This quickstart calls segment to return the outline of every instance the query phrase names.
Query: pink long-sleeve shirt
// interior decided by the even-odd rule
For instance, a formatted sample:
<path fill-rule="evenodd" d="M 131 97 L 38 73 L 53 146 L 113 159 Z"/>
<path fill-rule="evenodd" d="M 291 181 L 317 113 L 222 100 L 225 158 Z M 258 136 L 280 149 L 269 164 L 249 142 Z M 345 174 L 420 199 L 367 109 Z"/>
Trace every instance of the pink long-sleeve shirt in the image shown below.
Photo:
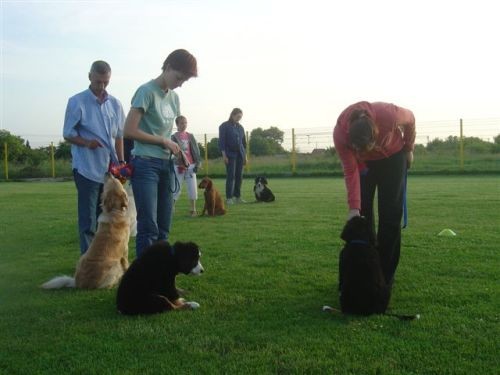
<path fill-rule="evenodd" d="M 347 191 L 347 196 L 348 204 L 350 209 L 361 209 L 360 181 L 360 170 L 365 160 L 377 160 L 386 158 L 402 150 L 409 151 L 413 151 L 415 139 L 415 119 L 413 113 L 409 110 L 390 103 L 378 102 L 371 103 L 365 101 L 354 104 L 345 109 L 340 115 L 333 132 L 333 137 L 336 151 L 342 163 Z M 369 117 L 373 119 L 378 129 L 378 134 L 375 141 L 375 146 L 373 150 L 367 153 L 361 155 L 352 148 L 349 143 L 349 118 L 354 109 L 362 109 L 367 111 Z"/>

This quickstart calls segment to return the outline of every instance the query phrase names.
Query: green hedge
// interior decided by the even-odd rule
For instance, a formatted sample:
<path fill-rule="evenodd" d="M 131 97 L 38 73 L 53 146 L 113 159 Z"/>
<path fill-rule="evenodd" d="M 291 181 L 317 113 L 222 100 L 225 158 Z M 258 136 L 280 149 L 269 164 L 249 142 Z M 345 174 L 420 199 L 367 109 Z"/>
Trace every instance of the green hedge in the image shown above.
<path fill-rule="evenodd" d="M 338 157 L 330 152 L 326 152 L 322 154 L 297 154 L 295 173 L 292 172 L 291 154 L 286 154 L 270 156 L 251 157 L 245 171 L 245 176 L 250 177 L 258 175 L 275 176 L 325 176 L 342 175 L 341 163 Z M 465 154 L 464 165 L 462 170 L 458 155 L 453 153 L 433 152 L 416 152 L 415 160 L 410 173 L 417 174 L 496 173 L 500 172 L 500 154 Z M 44 160 L 37 165 L 9 163 L 9 180 L 32 178 L 52 178 L 52 167 L 49 160 Z M 71 161 L 67 160 L 55 160 L 55 177 L 62 178 L 72 178 Z M 225 167 L 221 158 L 208 160 L 208 175 L 215 177 L 221 177 L 225 175 Z M 207 174 L 207 166 L 204 162 L 199 171 L 200 176 Z M 0 179 L 5 180 L 5 168 L 1 167 Z"/>

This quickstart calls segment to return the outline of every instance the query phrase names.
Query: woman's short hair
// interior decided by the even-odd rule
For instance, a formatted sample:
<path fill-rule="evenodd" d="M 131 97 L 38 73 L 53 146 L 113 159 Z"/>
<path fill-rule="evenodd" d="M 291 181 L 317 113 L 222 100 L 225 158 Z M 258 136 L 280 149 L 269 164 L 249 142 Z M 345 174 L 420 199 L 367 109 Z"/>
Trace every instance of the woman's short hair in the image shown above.
<path fill-rule="evenodd" d="M 229 118 L 229 120 L 232 120 L 234 115 L 241 114 L 243 113 L 241 109 L 239 108 L 234 108 L 231 112 Z"/>
<path fill-rule="evenodd" d="M 365 150 L 367 146 L 374 142 L 376 133 L 375 125 L 372 118 L 369 116 L 367 111 L 359 109 L 361 110 L 354 110 L 351 114 L 349 118 L 349 141 L 352 146 L 358 150 Z"/>
<path fill-rule="evenodd" d="M 197 77 L 197 62 L 196 58 L 185 49 L 177 49 L 168 55 L 162 66 L 162 70 L 165 71 L 168 66 L 173 69 L 181 72 L 188 78 L 193 77 Z"/>

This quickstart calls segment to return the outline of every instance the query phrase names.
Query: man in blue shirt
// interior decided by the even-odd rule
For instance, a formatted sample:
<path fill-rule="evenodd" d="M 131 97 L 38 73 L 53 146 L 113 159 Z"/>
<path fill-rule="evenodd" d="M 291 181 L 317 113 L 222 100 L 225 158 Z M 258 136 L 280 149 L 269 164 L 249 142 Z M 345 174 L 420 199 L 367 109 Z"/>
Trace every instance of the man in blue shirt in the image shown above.
<path fill-rule="evenodd" d="M 247 163 L 246 150 L 246 141 L 244 128 L 239 122 L 242 117 L 242 110 L 238 108 L 234 108 L 230 115 L 229 120 L 223 123 L 219 127 L 219 148 L 222 153 L 224 162 L 226 166 L 226 203 L 229 205 L 235 203 L 246 203 L 241 197 L 241 191 L 243 167 Z"/>
<path fill-rule="evenodd" d="M 118 162 L 124 160 L 123 149 L 123 127 L 125 118 L 121 103 L 115 98 L 106 92 L 106 88 L 110 81 L 111 71 L 109 64 L 103 61 L 95 61 L 91 67 L 89 75 L 90 85 L 88 89 L 75 95 L 69 99 L 66 110 L 63 133 L 64 139 L 71 143 L 72 165 L 75 183 L 78 193 L 78 220 L 81 255 L 86 252 L 94 236 L 97 226 L 97 218 L 100 213 L 100 197 L 104 181 L 104 176 L 108 169 L 110 161 Z"/>

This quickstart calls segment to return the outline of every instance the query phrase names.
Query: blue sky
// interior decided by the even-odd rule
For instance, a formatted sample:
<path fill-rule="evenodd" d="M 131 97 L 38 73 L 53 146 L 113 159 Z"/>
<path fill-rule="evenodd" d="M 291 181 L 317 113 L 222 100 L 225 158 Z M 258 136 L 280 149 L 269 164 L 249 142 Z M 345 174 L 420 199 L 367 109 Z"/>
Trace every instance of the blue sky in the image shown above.
<path fill-rule="evenodd" d="M 343 108 L 358 100 L 388 101 L 413 109 L 418 122 L 450 121 L 460 118 L 500 118 L 500 49 L 498 43 L 500 28 L 493 1 L 397 1 L 393 0 L 336 2 L 312 0 L 308 1 L 200 1 L 9 1 L 1 0 L 2 31 L 1 128 L 29 139 L 33 145 L 51 140 L 59 142 L 67 99 L 88 87 L 87 73 L 93 60 L 104 59 L 112 65 L 113 73 L 108 91 L 119 99 L 127 113 L 132 95 L 139 85 L 157 76 L 165 57 L 175 48 L 186 48 L 198 58 L 199 77 L 191 80 L 178 90 L 182 111 L 188 117 L 191 132 L 215 134 L 234 106 L 244 110 L 242 123 L 247 128 L 277 126 L 282 129 L 332 127 Z"/>

